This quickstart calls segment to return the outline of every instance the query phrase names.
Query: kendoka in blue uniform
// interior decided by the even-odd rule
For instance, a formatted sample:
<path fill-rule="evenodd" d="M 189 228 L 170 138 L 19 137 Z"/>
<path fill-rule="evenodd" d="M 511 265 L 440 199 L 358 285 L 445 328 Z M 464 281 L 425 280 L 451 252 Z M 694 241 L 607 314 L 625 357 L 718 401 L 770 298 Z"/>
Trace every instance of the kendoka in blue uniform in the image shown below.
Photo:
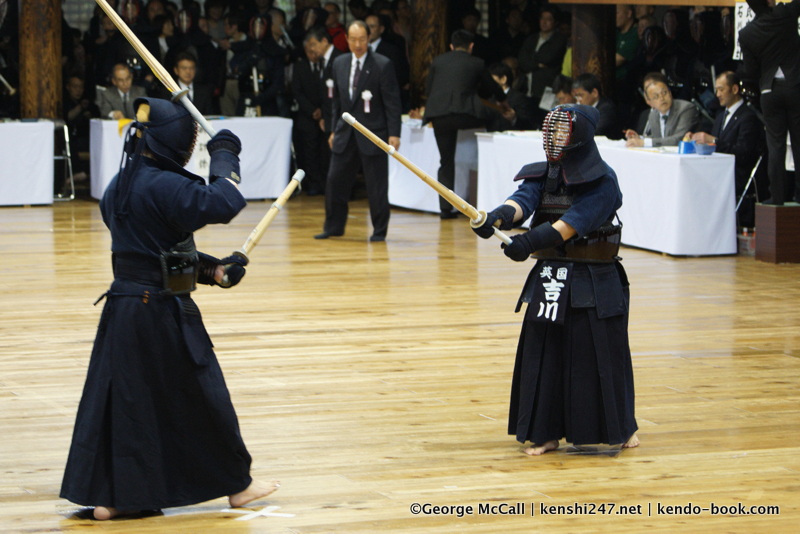
<path fill-rule="evenodd" d="M 272 492 L 278 487 L 253 481 L 250 475 L 251 458 L 243 442 L 229 393 L 198 309 L 190 295 L 197 282 L 229 288 L 244 277 L 246 260 L 236 255 L 220 260 L 196 251 L 192 233 L 208 224 L 230 222 L 247 204 L 238 189 L 240 140 L 228 130 L 221 131 L 207 144 L 210 155 L 210 183 L 184 169 L 196 140 L 196 125 L 184 107 L 165 100 L 141 98 L 134 102 L 138 120 L 131 125 L 125 146 L 122 169 L 108 187 L 100 204 L 103 219 L 111 233 L 114 280 L 107 294 L 79 407 L 60 496 L 78 504 L 92 506 L 95 519 L 108 519 L 119 514 L 187 505 L 226 496 L 235 507 Z"/>
<path fill-rule="evenodd" d="M 634 384 L 628 336 L 629 284 L 618 254 L 622 226 L 613 222 L 623 200 L 614 171 L 602 160 L 593 138 L 599 115 L 594 107 L 582 105 L 558 106 L 547 115 L 543 126 L 544 146 L 548 161 L 526 165 L 514 179 L 520 181 L 517 191 L 488 215 L 484 224 L 473 230 L 484 239 L 493 236 L 493 225 L 506 230 L 520 225 L 532 215 L 531 231 L 513 236 L 511 245 L 503 245 L 505 255 L 516 261 L 525 261 L 532 255 L 538 259 L 528 278 L 518 304 L 527 303 L 513 374 L 508 431 L 520 441 L 534 444 L 524 450 L 533 456 L 557 448 L 560 438 L 577 445 L 606 443 L 630 448 L 638 445 L 634 412 Z"/>

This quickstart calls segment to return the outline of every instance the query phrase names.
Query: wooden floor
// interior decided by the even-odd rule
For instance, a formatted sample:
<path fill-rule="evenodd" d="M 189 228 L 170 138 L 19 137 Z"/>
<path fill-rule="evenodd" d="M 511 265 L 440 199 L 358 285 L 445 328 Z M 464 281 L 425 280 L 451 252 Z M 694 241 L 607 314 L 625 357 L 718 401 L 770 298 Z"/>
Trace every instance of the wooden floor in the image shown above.
<path fill-rule="evenodd" d="M 292 198 L 255 250 L 243 284 L 231 290 L 203 287 L 195 293 L 231 391 L 257 478 L 281 480 L 281 491 L 251 507 L 252 515 L 227 511 L 225 499 L 167 511 L 161 516 L 100 524 L 71 517 L 80 508 L 57 497 L 72 428 L 101 306 L 91 305 L 110 283 L 109 238 L 95 202 L 78 200 L 48 207 L 0 208 L 0 245 L 5 269 L 0 328 L 0 532 L 180 532 L 269 533 L 618 531 L 713 532 L 794 531 L 800 516 L 800 266 L 757 263 L 752 257 L 674 258 L 629 248 L 621 252 L 632 283 L 631 336 L 641 447 L 615 455 L 574 454 L 567 446 L 539 458 L 527 457 L 506 430 L 510 378 L 521 317 L 512 311 L 531 262 L 519 265 L 503 257 L 496 240 L 481 241 L 472 234 L 465 219 L 443 222 L 433 215 L 394 210 L 387 243 L 371 244 L 365 201 L 353 203 L 346 237 L 321 241 L 311 239 L 322 228 L 322 197 Z M 195 235 L 200 249 L 220 257 L 239 247 L 270 204 L 254 201 L 229 226 L 208 227 Z M 780 515 L 666 515 L 667 506 L 708 508 L 715 506 L 777 506 Z M 449 514 L 412 514 L 414 504 L 448 507 Z M 542 514 L 541 505 L 573 506 L 573 513 Z M 490 515 L 481 504 L 521 512 L 523 515 Z"/>

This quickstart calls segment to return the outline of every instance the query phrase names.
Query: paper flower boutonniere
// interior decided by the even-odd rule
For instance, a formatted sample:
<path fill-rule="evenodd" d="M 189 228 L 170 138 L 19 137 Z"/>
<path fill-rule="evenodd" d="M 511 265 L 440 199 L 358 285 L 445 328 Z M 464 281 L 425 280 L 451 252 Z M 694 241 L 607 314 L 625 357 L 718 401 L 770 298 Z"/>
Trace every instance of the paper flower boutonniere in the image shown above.
<path fill-rule="evenodd" d="M 364 90 L 361 94 L 362 99 L 364 102 L 364 112 L 366 113 L 370 113 L 370 101 L 373 97 L 372 93 L 368 90 Z"/>

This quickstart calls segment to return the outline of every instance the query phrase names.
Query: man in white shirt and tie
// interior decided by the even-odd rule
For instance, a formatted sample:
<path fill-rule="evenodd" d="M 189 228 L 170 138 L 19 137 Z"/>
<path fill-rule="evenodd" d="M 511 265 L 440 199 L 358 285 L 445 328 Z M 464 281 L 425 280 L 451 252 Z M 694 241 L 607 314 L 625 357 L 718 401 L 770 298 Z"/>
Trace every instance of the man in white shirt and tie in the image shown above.
<path fill-rule="evenodd" d="M 100 88 L 97 92 L 96 103 L 100 111 L 100 117 L 116 120 L 127 118 L 134 119 L 133 104 L 136 98 L 147 96 L 144 88 L 133 85 L 133 75 L 130 68 L 124 64 L 116 64 L 112 70 L 111 79 L 112 87 L 106 88 Z"/>
<path fill-rule="evenodd" d="M 690 102 L 673 98 L 668 86 L 668 79 L 661 72 L 654 72 L 644 76 L 643 85 L 646 100 L 651 109 L 647 122 L 642 135 L 633 130 L 625 131 L 626 147 L 644 147 L 677 146 L 687 133 L 697 129 L 699 122 L 699 113 L 696 107 Z"/>
<path fill-rule="evenodd" d="M 737 197 L 741 195 L 753 169 L 764 150 L 766 142 L 764 126 L 756 114 L 742 99 L 740 80 L 734 72 L 728 71 L 719 75 L 715 81 L 715 92 L 722 108 L 715 121 L 710 133 L 698 132 L 692 134 L 692 140 L 698 143 L 716 145 L 717 152 L 735 155 L 735 181 Z M 743 203 L 738 213 L 739 226 L 750 227 L 754 226 L 753 198 L 749 198 L 748 202 Z M 767 184 L 758 183 L 758 192 L 767 191 Z"/>
<path fill-rule="evenodd" d="M 186 52 L 181 52 L 176 57 L 175 65 L 173 69 L 180 89 L 183 90 L 188 90 L 188 96 L 200 113 L 204 115 L 210 115 L 214 113 L 213 104 L 213 88 L 208 85 L 196 82 L 197 62 L 193 54 Z M 164 97 L 168 99 L 172 97 Z"/>
<path fill-rule="evenodd" d="M 335 59 L 343 53 L 334 46 L 330 36 L 324 27 L 312 27 L 307 33 L 305 39 L 318 58 L 318 63 L 320 71 L 318 73 L 322 83 L 322 118 L 320 125 L 323 130 L 329 136 L 331 132 L 330 128 L 332 107 L 333 92 L 332 65 Z"/>
<path fill-rule="evenodd" d="M 363 21 L 357 20 L 350 23 L 347 29 L 347 39 L 351 53 L 342 55 L 333 62 L 332 79 L 334 83 L 329 143 L 332 153 L 326 188 L 326 217 L 322 233 L 314 237 L 320 239 L 343 235 L 348 216 L 348 205 L 359 167 L 363 170 L 373 230 L 370 242 L 382 242 L 386 238 L 390 213 L 388 198 L 388 157 L 384 151 L 354 129 L 341 118 L 343 112 L 347 112 L 385 142 L 398 150 L 400 143 L 401 115 L 400 91 L 392 63 L 387 57 L 369 52 L 368 46 L 369 28 Z"/>

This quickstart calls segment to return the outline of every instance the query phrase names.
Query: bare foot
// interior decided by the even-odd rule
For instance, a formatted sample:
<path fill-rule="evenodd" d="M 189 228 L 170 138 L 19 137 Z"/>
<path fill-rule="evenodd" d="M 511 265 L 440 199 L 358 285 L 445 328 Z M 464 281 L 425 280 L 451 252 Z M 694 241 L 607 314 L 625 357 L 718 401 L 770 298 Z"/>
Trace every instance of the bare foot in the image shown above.
<path fill-rule="evenodd" d="M 622 445 L 622 448 L 633 448 L 638 446 L 640 442 L 639 439 L 635 433 L 634 433 L 626 443 Z"/>
<path fill-rule="evenodd" d="M 535 456 L 541 455 L 549 451 L 557 449 L 559 445 L 559 440 L 551 440 L 553 441 L 548 441 L 543 444 L 536 444 L 535 443 L 533 447 L 529 447 L 523 450 L 524 453 L 528 455 Z"/>
<path fill-rule="evenodd" d="M 257 499 L 265 497 L 276 491 L 280 487 L 280 483 L 276 481 L 265 483 L 253 480 L 249 486 L 243 491 L 230 496 L 229 497 L 230 506 L 234 508 L 241 507 Z"/>
<path fill-rule="evenodd" d="M 111 519 L 119 515 L 121 513 L 115 508 L 109 507 L 98 506 L 94 508 L 93 514 L 95 519 L 103 521 Z"/>

